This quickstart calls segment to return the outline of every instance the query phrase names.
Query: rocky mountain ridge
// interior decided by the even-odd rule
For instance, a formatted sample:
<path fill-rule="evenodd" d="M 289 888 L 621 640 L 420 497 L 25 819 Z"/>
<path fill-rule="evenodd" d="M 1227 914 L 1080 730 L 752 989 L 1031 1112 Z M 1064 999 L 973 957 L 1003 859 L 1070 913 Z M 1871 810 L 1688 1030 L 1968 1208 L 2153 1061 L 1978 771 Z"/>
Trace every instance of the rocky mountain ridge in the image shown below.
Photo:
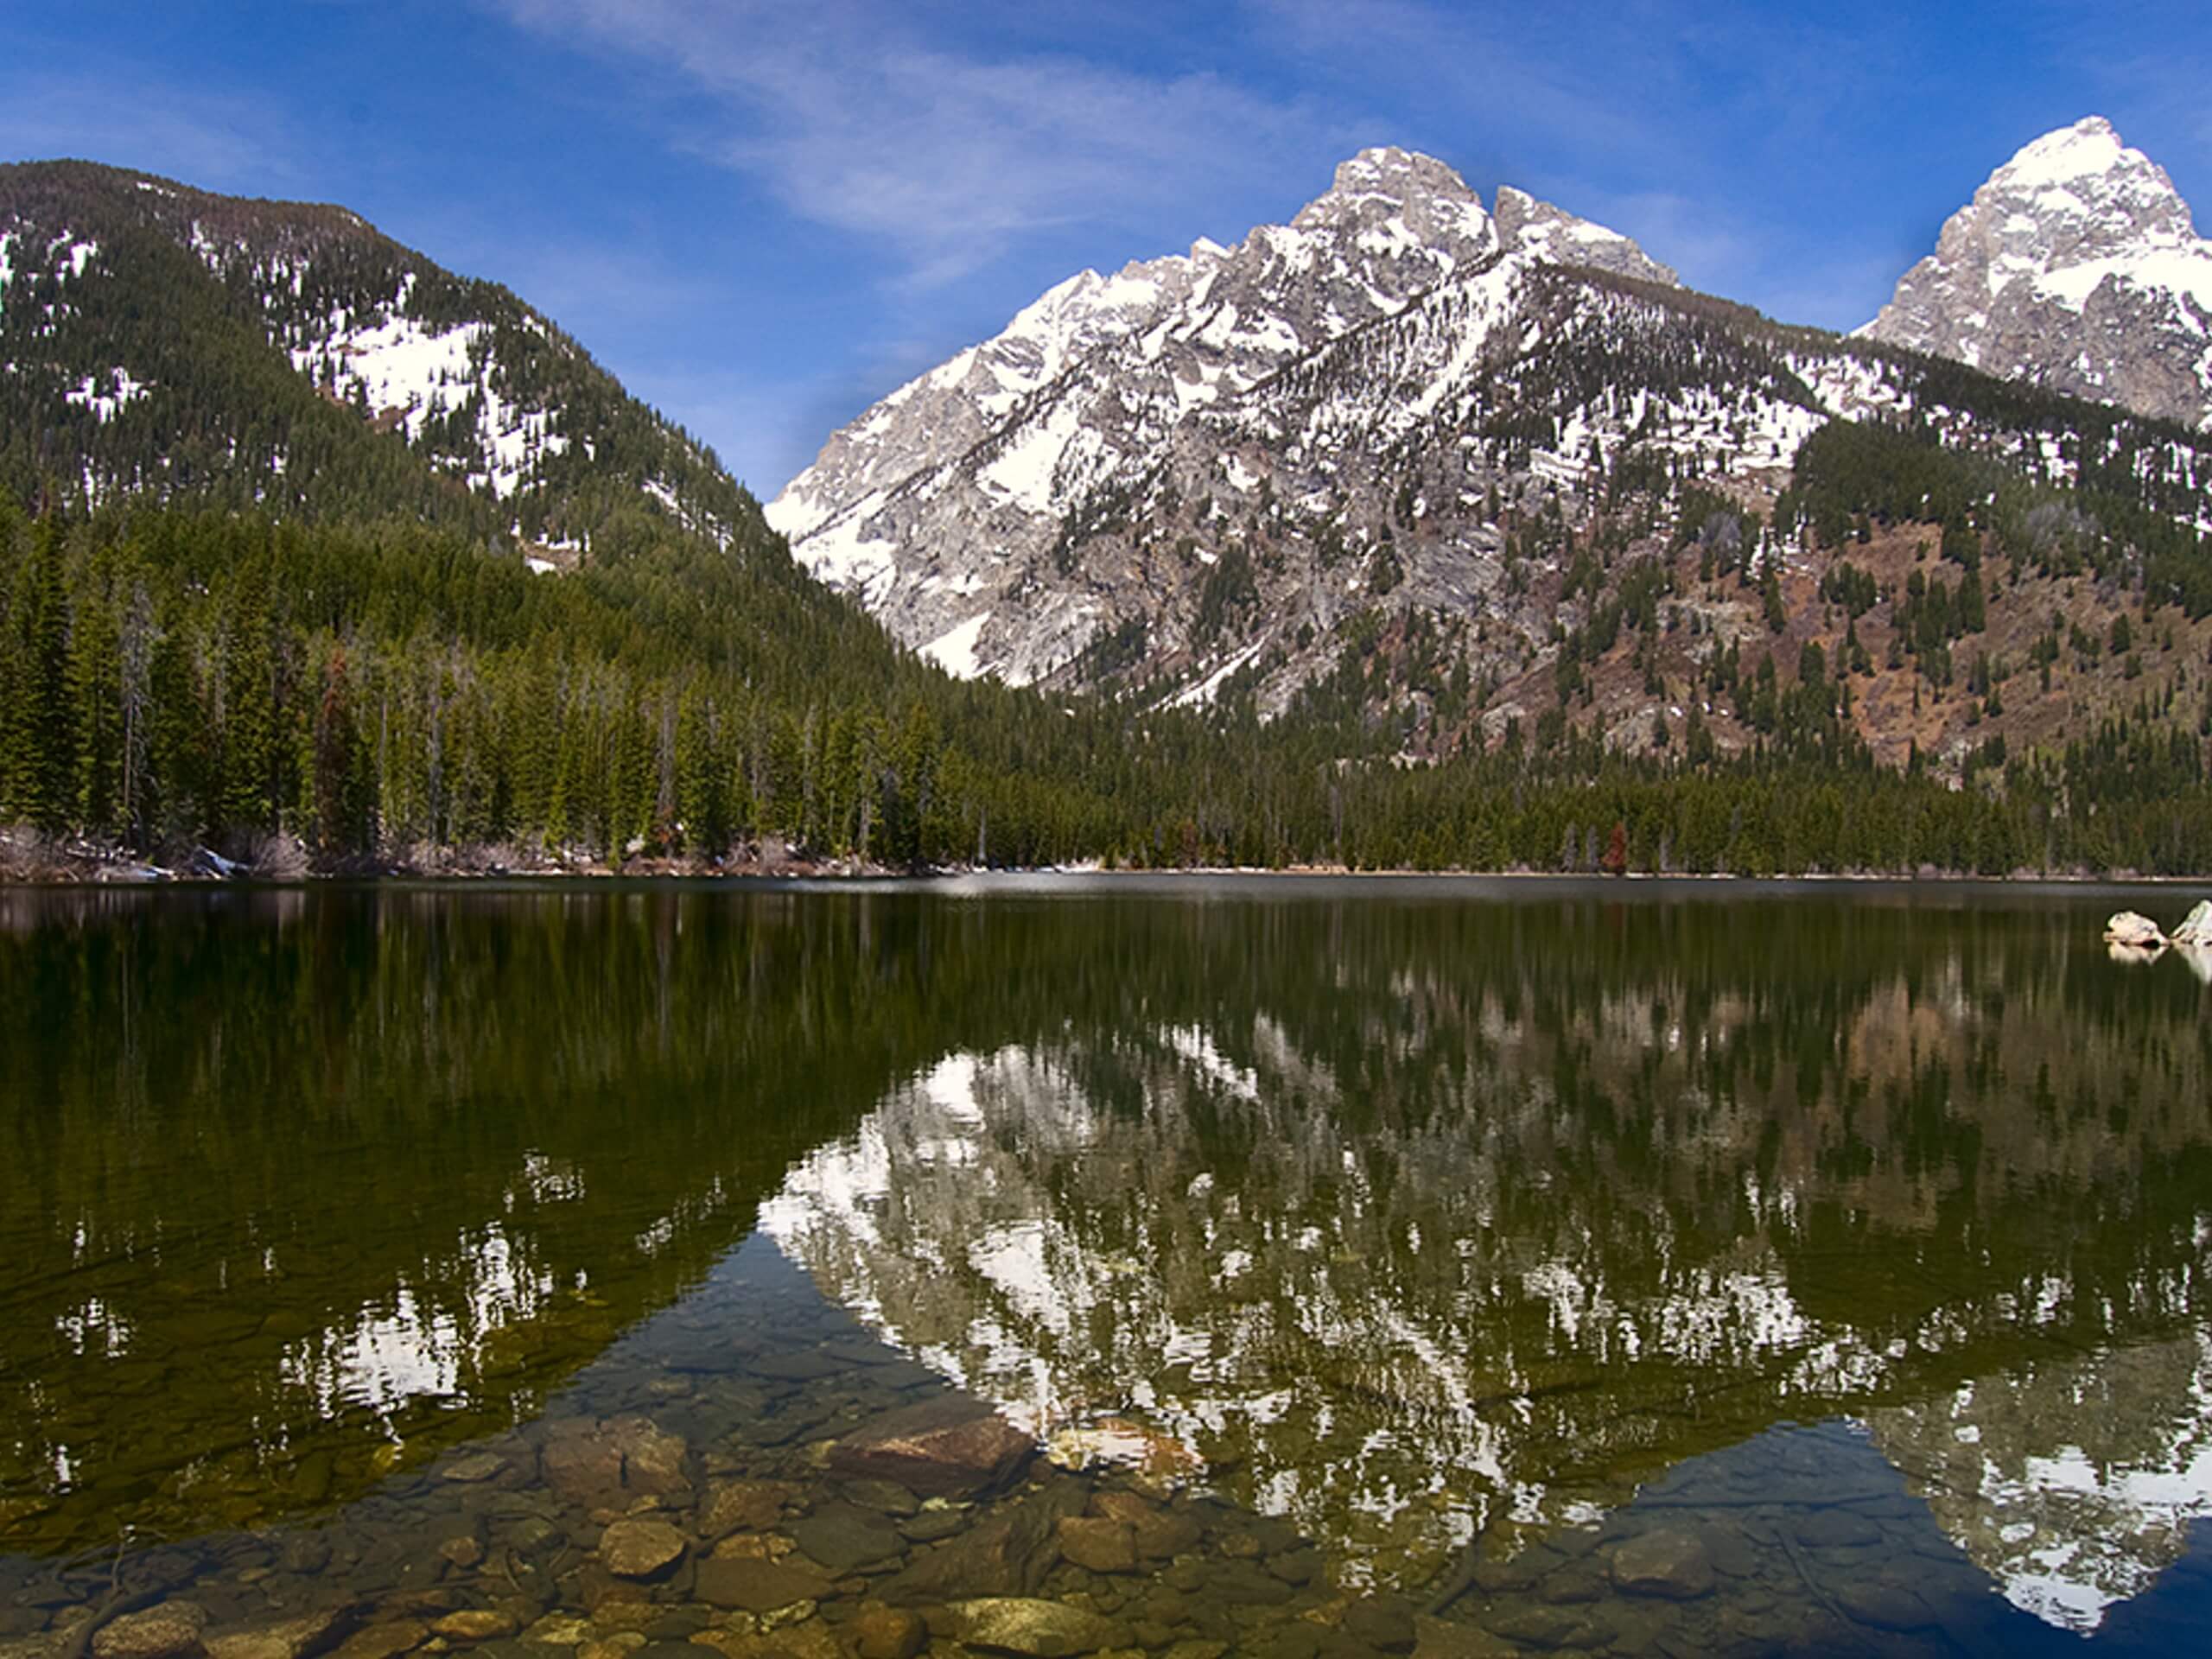
<path fill-rule="evenodd" d="M 1408 745 L 1429 754 L 1534 723 L 1580 673 L 1562 652 L 1618 599 L 1616 564 L 1664 569 L 1666 637 L 1602 705 L 1575 713 L 1613 742 L 1643 743 L 1658 725 L 1681 721 L 1715 659 L 1767 639 L 1757 592 L 1684 588 L 1716 550 L 1700 531 L 1686 567 L 1674 523 L 1691 497 L 1732 507 L 1720 561 L 1778 588 L 1785 608 L 1816 594 L 1838 550 L 1771 516 L 1790 495 L 1799 446 L 1830 421 L 1884 423 L 1977 456 L 2049 491 L 2117 479 L 2193 525 L 2212 527 L 2199 439 L 2184 429 L 2044 396 L 1877 340 L 1777 326 L 1751 311 L 1683 289 L 1630 240 L 1506 189 L 1493 217 L 1448 167 L 1400 150 L 1357 156 L 1289 227 L 1262 227 L 1235 251 L 1213 249 L 1058 289 L 999 338 L 902 389 L 838 435 L 767 510 L 803 563 L 859 597 L 899 638 L 953 671 L 1202 705 L 1249 691 L 1263 715 L 1283 712 L 1358 652 L 1422 638 L 1439 684 L 1376 692 L 1375 709 L 1421 729 L 1446 700 L 1460 710 Z M 1895 760 L 1928 738 L 1962 753 L 1966 721 L 1897 738 Z M 1723 720 L 1724 747 L 1751 740 Z"/>
<path fill-rule="evenodd" d="M 1198 415 L 1237 400 L 1291 364 L 1396 312 L 1416 296 L 1514 256 L 1523 264 L 1566 259 L 1663 283 L 1675 277 L 1627 238 L 1515 190 L 1502 191 L 1495 219 L 1456 172 L 1430 156 L 1377 148 L 1342 163 L 1330 188 L 1282 226 L 1260 226 L 1234 250 L 1202 241 L 1190 253 L 1129 266 L 1109 279 L 1086 271 L 1047 293 L 995 337 L 903 387 L 837 435 L 768 507 L 768 517 L 817 575 L 858 595 L 898 634 L 957 672 L 995 671 L 1015 682 L 1039 679 L 1070 660 L 1108 617 L 1095 596 L 1028 581 L 1037 552 L 1052 546 L 1077 499 L 1123 492 Z M 1021 629 L 992 626 L 987 596 L 1012 588 L 1029 616 Z M 948 562 L 923 549 L 959 548 Z"/>
<path fill-rule="evenodd" d="M 1863 332 L 1873 339 L 1954 359 L 1990 372 L 2198 427 L 2212 424 L 2212 244 L 2197 237 L 2190 210 L 2164 169 L 2140 151 L 2126 147 L 2106 119 L 2092 116 L 2024 146 L 1945 224 L 1936 251 L 1904 275 L 1891 301 Z"/>

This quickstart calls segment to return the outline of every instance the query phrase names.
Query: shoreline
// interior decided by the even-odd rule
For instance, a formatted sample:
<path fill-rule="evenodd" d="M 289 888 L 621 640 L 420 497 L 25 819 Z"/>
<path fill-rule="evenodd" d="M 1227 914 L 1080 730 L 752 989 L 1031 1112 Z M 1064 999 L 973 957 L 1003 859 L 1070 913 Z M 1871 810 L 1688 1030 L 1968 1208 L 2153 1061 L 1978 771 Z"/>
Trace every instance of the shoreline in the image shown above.
<path fill-rule="evenodd" d="M 320 886 L 654 883 L 832 888 L 862 885 L 994 882 L 1239 880 L 1472 881 L 1568 884 L 1585 887 L 1726 884 L 1897 887 L 2212 888 L 2212 871 L 2179 875 L 2074 870 L 2047 872 L 2021 868 L 1995 876 L 1923 865 L 1910 869 L 1744 873 L 1731 871 L 1568 871 L 1530 868 L 1399 868 L 1365 870 L 1329 862 L 1267 867 L 1202 865 L 1182 867 L 1110 866 L 1096 860 L 1033 867 L 954 865 L 907 868 L 847 858 L 812 858 L 772 840 L 766 849 L 750 845 L 718 864 L 633 855 L 616 864 L 595 857 L 509 862 L 488 855 L 490 849 L 466 849 L 425 861 L 353 860 L 318 870 L 297 842 L 267 842 L 260 867 L 197 847 L 180 855 L 173 868 L 119 848 L 47 840 L 20 829 L 0 830 L 0 890 L 111 888 L 304 889 Z"/>
<path fill-rule="evenodd" d="M 1423 868 L 1354 869 L 1344 866 L 1122 868 L 1095 866 L 889 868 L 790 865 L 715 869 L 655 863 L 629 868 L 558 866 L 463 869 L 386 868 L 258 873 L 242 867 L 228 874 L 143 866 L 82 866 L 33 872 L 0 871 L 0 891 L 303 891 L 320 887 L 654 885 L 829 890 L 884 885 L 925 886 L 975 881 L 1029 884 L 1224 880 L 1523 883 L 1597 888 L 1698 886 L 1877 887 L 1984 887 L 1994 890 L 2133 888 L 2212 890 L 2212 874 L 2174 875 L 2089 872 L 2016 872 L 1996 876 L 1923 868 L 1915 871 L 1787 872 L 1752 874 L 1732 872 L 1630 872 L 1620 874 L 1521 869 Z"/>

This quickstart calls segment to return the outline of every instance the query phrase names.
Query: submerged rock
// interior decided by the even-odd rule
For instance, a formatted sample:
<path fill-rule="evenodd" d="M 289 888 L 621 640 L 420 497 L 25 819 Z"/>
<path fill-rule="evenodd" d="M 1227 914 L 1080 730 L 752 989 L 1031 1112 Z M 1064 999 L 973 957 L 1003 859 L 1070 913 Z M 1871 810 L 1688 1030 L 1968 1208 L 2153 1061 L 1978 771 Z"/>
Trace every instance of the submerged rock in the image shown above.
<path fill-rule="evenodd" d="M 337 1651 L 340 1659 L 391 1659 L 420 1645 L 429 1634 L 427 1625 L 415 1619 L 399 1619 L 377 1624 L 353 1633 Z"/>
<path fill-rule="evenodd" d="M 519 1626 L 512 1615 L 486 1607 L 457 1611 L 436 1619 L 430 1627 L 434 1634 L 452 1642 L 479 1643 L 515 1635 Z"/>
<path fill-rule="evenodd" d="M 1133 1573 L 1138 1566 L 1134 1529 L 1128 1522 L 1107 1517 L 1072 1516 L 1060 1520 L 1058 1530 L 1059 1549 L 1069 1560 L 1090 1572 L 1103 1573 Z"/>
<path fill-rule="evenodd" d="M 351 1605 L 332 1608 L 276 1624 L 226 1632 L 204 1640 L 210 1659 L 302 1659 L 321 1649 L 342 1634 L 352 1621 L 354 1611 Z"/>
<path fill-rule="evenodd" d="M 2104 938 L 2108 943 L 2139 948 L 2155 947 L 2165 943 L 2164 936 L 2155 922 L 2136 912 L 2124 911 L 2111 915 L 2106 925 Z"/>
<path fill-rule="evenodd" d="M 844 1503 L 831 1503 L 791 1524 L 788 1530 L 802 1551 L 834 1572 L 842 1572 L 900 1554 L 906 1546 L 897 1531 L 881 1514 Z"/>
<path fill-rule="evenodd" d="M 118 1618 L 95 1632 L 90 1647 L 95 1659 L 184 1659 L 203 1652 L 202 1634 L 209 1622 L 207 1611 L 190 1602 L 168 1601 L 147 1610 Z"/>
<path fill-rule="evenodd" d="M 1128 1643 L 1128 1631 L 1115 1621 L 1065 1603 L 1031 1598 L 983 1598 L 950 1604 L 931 1617 L 931 1628 L 969 1647 L 1042 1659 L 1064 1659 Z"/>
<path fill-rule="evenodd" d="M 772 1527 L 779 1520 L 786 1503 L 797 1497 L 800 1490 L 791 1483 L 739 1478 L 718 1483 L 709 1491 L 698 1512 L 697 1527 L 702 1536 L 712 1540 L 736 1532 L 755 1532 Z"/>
<path fill-rule="evenodd" d="M 858 1659 L 915 1659 L 928 1643 L 927 1628 L 921 1618 L 910 1611 L 884 1607 L 865 1609 L 847 1625 Z"/>
<path fill-rule="evenodd" d="M 1715 1573 L 1702 1541 L 1690 1532 L 1662 1527 L 1625 1541 L 1614 1554 L 1611 1568 L 1613 1585 L 1624 1593 L 1683 1600 L 1702 1597 L 1714 1589 Z"/>
<path fill-rule="evenodd" d="M 1418 1630 L 1412 1609 L 1395 1600 L 1383 1598 L 1370 1598 L 1353 1603 L 1345 1611 L 1342 1627 L 1345 1632 L 1369 1647 L 1388 1653 L 1412 1652 L 1417 1643 Z"/>
<path fill-rule="evenodd" d="M 507 1466 L 505 1459 L 492 1452 L 480 1452 L 462 1457 L 445 1466 L 441 1471 L 441 1478 L 448 1482 L 465 1484 L 478 1484 L 490 1479 L 502 1472 Z"/>
<path fill-rule="evenodd" d="M 1059 1520 L 1082 1512 L 1086 1499 L 1078 1482 L 1058 1482 L 957 1534 L 934 1549 L 916 1557 L 906 1568 L 886 1582 L 878 1592 L 888 1603 L 913 1605 L 979 1596 L 1025 1596 L 1033 1593 L 1060 1558 L 1058 1531 Z"/>
<path fill-rule="evenodd" d="M 695 1591 L 699 1600 L 718 1607 L 765 1615 L 803 1602 L 818 1601 L 833 1592 L 832 1582 L 820 1573 L 782 1562 L 747 1557 L 718 1557 L 699 1563 Z"/>
<path fill-rule="evenodd" d="M 600 1422 L 586 1419 L 565 1420 L 549 1427 L 540 1461 L 545 1480 L 562 1502 L 587 1509 L 606 1505 L 623 1508 L 638 1496 L 677 1498 L 689 1497 L 690 1487 L 685 1473 L 688 1443 L 644 1418 L 631 1415 Z"/>
<path fill-rule="evenodd" d="M 995 1491 L 1011 1483 L 1033 1457 L 1037 1446 L 984 1402 L 955 1395 L 893 1410 L 836 1443 L 829 1457 L 832 1469 L 844 1475 L 895 1482 L 924 1497 L 970 1497 Z"/>
<path fill-rule="evenodd" d="M 684 1535 L 668 1522 L 648 1519 L 625 1519 L 607 1526 L 599 1545 L 601 1556 L 609 1572 L 626 1579 L 647 1579 L 666 1569 L 681 1558 L 687 1546 Z"/>
<path fill-rule="evenodd" d="M 1836 1586 L 1835 1595 L 1844 1611 L 1861 1624 L 1888 1631 L 1906 1632 L 1929 1628 L 1937 1621 L 1927 1603 L 1911 1586 L 1889 1580 L 1876 1580 L 1870 1582 L 1846 1580 Z"/>

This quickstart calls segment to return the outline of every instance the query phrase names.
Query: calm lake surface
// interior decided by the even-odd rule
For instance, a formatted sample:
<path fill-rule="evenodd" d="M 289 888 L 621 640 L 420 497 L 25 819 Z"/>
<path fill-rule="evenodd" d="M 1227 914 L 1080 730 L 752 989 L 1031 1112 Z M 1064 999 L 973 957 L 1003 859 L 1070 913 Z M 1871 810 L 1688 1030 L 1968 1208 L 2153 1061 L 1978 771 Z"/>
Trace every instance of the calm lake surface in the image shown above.
<path fill-rule="evenodd" d="M 415 1649 L 525 1659 L 1132 1651 L 1171 1655 L 1988 1653 L 2203 1651 L 2212 1605 L 2212 962 L 2112 960 L 2099 924 L 2124 903 L 2174 922 L 2196 892 L 1109 877 L 790 890 L 664 885 L 0 893 L 0 1659 L 386 1659 Z M 968 1421 L 978 1397 L 1045 1449 Z"/>

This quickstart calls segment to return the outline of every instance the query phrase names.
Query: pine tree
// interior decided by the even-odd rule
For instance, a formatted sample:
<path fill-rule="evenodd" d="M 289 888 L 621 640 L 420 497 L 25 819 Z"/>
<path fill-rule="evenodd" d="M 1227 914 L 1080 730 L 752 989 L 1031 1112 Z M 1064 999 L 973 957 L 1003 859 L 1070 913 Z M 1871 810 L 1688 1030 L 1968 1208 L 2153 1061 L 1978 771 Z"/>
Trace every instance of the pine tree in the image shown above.
<path fill-rule="evenodd" d="M 93 582 L 82 593 L 75 609 L 68 657 L 68 690 L 74 721 L 73 802 L 76 822 L 89 834 L 104 836 L 122 833 L 123 768 L 126 748 L 121 693 L 121 632 L 105 588 L 110 561 L 105 556 L 96 561 Z"/>
<path fill-rule="evenodd" d="M 268 569 L 262 556 L 249 556 L 237 574 L 226 624 L 221 683 L 219 828 L 233 836 L 257 834 L 272 828 L 281 791 L 275 786 L 279 743 Z"/>
<path fill-rule="evenodd" d="M 315 843 L 326 858 L 362 850 L 365 838 L 356 757 L 357 740 L 353 713 L 347 657 L 342 646 L 334 649 L 321 674 L 322 689 L 315 720 L 313 745 L 313 804 Z"/>
<path fill-rule="evenodd" d="M 69 610 L 66 588 L 62 530 L 58 518 L 49 518 L 37 531 L 23 602 L 27 612 L 22 692 L 26 728 L 20 740 L 23 748 L 18 807 L 21 815 L 48 833 L 62 833 L 73 818 L 76 751 L 73 712 L 69 694 Z"/>

